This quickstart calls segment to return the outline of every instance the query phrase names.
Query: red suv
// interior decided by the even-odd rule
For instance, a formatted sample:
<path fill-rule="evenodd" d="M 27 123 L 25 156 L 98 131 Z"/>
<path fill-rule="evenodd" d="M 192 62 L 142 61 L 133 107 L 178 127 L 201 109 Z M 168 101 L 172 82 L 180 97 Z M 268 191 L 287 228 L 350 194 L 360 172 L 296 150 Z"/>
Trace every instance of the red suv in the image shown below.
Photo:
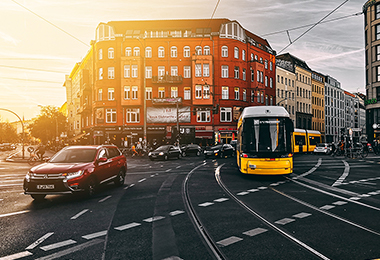
<path fill-rule="evenodd" d="M 69 146 L 64 148 L 57 153 L 47 162 L 31 168 L 24 180 L 24 193 L 30 195 L 35 199 L 43 199 L 46 195 L 53 194 L 71 194 L 77 192 L 84 192 L 89 196 L 93 195 L 98 185 L 108 182 L 114 182 L 118 187 L 124 184 L 127 168 L 126 158 L 115 145 L 87 145 L 85 146 Z"/>

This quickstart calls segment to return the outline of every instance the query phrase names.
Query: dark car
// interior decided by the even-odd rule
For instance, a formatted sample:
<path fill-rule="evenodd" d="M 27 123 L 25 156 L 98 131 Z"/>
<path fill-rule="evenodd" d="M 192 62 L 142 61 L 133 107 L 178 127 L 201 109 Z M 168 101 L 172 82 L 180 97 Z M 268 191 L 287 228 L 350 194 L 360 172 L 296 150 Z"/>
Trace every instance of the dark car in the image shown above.
<path fill-rule="evenodd" d="M 176 158 L 180 159 L 182 157 L 182 153 L 180 148 L 176 146 L 172 145 L 162 145 L 153 151 L 149 152 L 148 157 L 149 155 L 150 160 L 159 159 L 167 160 L 171 158 Z"/>
<path fill-rule="evenodd" d="M 53 194 L 70 194 L 78 192 L 84 192 L 89 196 L 93 195 L 99 185 L 108 182 L 113 182 L 118 186 L 123 186 L 127 169 L 126 157 L 120 151 L 116 146 L 110 145 L 87 145 L 83 146 L 69 146 L 64 148 L 58 152 L 47 162 L 31 168 L 24 179 L 24 193 L 30 195 L 35 199 L 43 199 L 46 195 Z"/>
<path fill-rule="evenodd" d="M 218 157 L 223 158 L 227 156 L 231 156 L 231 158 L 234 154 L 234 148 L 229 144 L 219 144 L 214 146 L 206 148 L 206 149 L 204 152 L 204 153 L 205 158 L 212 157 Z"/>
<path fill-rule="evenodd" d="M 188 156 L 193 155 L 200 156 L 202 153 L 202 149 L 199 145 L 193 144 L 186 144 L 188 145 L 181 146 L 182 156 Z"/>

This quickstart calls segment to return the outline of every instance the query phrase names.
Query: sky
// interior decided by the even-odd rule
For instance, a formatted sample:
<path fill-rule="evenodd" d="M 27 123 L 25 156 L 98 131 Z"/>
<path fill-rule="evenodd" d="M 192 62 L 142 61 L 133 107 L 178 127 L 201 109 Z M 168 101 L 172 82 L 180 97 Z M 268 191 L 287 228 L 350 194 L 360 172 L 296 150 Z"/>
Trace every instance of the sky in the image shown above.
<path fill-rule="evenodd" d="M 0 120 L 11 122 L 18 120 L 16 116 L 2 109 L 8 109 L 27 120 L 39 116 L 41 106 L 62 106 L 66 100 L 66 91 L 63 85 L 65 78 L 71 71 L 76 63 L 81 61 L 90 48 L 90 41 L 95 39 L 95 29 L 102 22 L 126 20 L 193 19 L 226 18 L 237 21 L 247 30 L 267 40 L 277 54 L 289 53 L 306 62 L 312 70 L 331 76 L 341 82 L 341 86 L 345 91 L 365 93 L 364 24 L 364 17 L 361 13 L 365 1 L 353 0 L 347 1 L 339 0 L 207 0 L 89 0 L 0 0 Z M 323 22 L 310 29 L 314 25 L 341 5 L 343 5 L 326 18 Z"/>

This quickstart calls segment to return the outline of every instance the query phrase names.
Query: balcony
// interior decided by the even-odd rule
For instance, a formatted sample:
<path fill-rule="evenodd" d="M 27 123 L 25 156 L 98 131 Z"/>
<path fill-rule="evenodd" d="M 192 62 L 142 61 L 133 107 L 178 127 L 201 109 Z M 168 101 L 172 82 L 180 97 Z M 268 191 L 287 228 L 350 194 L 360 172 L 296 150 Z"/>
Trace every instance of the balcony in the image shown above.
<path fill-rule="evenodd" d="M 155 84 L 181 84 L 183 81 L 183 77 L 181 76 L 175 76 L 166 75 L 162 76 L 153 76 L 152 79 L 152 83 Z"/>

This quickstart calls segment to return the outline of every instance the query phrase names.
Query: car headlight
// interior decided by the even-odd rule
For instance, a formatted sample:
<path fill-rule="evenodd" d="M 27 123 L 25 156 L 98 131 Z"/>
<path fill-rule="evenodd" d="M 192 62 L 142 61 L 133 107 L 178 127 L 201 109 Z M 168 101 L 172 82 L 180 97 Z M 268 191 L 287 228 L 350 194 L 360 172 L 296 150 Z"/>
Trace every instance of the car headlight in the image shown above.
<path fill-rule="evenodd" d="M 31 177 L 31 173 L 29 172 L 28 172 L 25 177 L 25 179 L 28 183 L 29 182 Z"/>
<path fill-rule="evenodd" d="M 79 176 L 83 175 L 84 171 L 82 170 L 78 170 L 80 171 L 68 173 L 64 173 L 61 175 L 66 177 L 66 179 L 72 179 L 77 177 L 81 177 Z"/>
<path fill-rule="evenodd" d="M 148 156 L 151 156 L 151 152 L 150 153 L 149 151 Z"/>
<path fill-rule="evenodd" d="M 214 153 L 218 153 L 219 151 L 218 150 L 214 150 Z"/>
<path fill-rule="evenodd" d="M 159 154 L 160 156 L 164 155 L 164 152 L 160 152 Z"/>

